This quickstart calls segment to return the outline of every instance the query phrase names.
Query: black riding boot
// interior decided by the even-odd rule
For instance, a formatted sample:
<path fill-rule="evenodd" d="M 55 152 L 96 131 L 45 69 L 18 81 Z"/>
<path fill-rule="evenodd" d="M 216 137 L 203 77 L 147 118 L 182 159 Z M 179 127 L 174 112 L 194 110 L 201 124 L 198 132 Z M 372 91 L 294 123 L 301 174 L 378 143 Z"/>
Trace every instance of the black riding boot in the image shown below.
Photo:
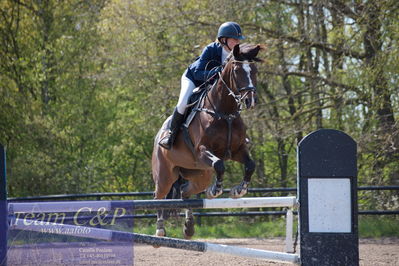
<path fill-rule="evenodd" d="M 170 124 L 170 127 L 167 134 L 159 141 L 159 145 L 168 150 L 171 148 L 173 144 L 180 127 L 184 120 L 184 115 L 181 115 L 177 110 L 175 107 Z"/>

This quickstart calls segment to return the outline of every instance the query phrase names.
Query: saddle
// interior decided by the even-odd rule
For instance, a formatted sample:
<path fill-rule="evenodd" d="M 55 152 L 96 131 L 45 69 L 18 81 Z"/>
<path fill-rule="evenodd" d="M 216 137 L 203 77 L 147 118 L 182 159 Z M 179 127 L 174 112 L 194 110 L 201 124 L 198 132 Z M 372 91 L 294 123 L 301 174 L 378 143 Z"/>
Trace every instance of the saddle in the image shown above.
<path fill-rule="evenodd" d="M 208 92 L 216 83 L 212 84 L 206 84 L 206 86 L 201 86 L 195 89 L 194 92 L 189 99 L 184 122 L 181 127 L 182 132 L 184 141 L 194 156 L 195 158 L 195 154 L 194 145 L 189 134 L 189 133 L 188 129 L 195 116 L 201 109 L 204 102 L 204 98 L 205 98 Z"/>
<path fill-rule="evenodd" d="M 204 96 L 205 97 L 208 90 L 204 88 L 199 88 L 198 90 L 194 91 L 194 92 L 190 97 L 188 103 L 186 112 L 185 121 L 183 124 L 184 127 L 188 128 L 200 106 L 200 105 L 203 101 Z"/>

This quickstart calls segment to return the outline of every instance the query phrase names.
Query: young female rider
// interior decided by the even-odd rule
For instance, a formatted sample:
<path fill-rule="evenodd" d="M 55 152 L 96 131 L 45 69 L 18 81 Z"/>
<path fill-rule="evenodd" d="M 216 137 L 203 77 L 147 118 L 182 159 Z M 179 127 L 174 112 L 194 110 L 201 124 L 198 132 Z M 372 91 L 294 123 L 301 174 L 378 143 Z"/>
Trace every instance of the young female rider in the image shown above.
<path fill-rule="evenodd" d="M 160 140 L 159 145 L 166 149 L 170 149 L 172 147 L 174 140 L 183 121 L 186 108 L 189 98 L 192 94 L 194 89 L 204 83 L 215 74 L 221 71 L 222 67 L 221 66 L 227 56 L 237 43 L 238 44 L 245 38 L 238 23 L 232 22 L 224 22 L 219 28 L 217 36 L 217 41 L 210 44 L 204 48 L 200 57 L 186 69 L 181 79 L 181 89 L 179 99 L 176 107 L 173 113 L 169 128 L 167 134 Z"/>

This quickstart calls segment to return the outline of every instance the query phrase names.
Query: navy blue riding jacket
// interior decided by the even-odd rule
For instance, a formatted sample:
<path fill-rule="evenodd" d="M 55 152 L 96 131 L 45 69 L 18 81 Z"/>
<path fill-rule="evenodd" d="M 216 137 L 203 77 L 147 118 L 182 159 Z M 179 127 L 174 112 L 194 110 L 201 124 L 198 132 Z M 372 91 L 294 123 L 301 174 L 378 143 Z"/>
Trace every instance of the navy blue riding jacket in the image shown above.
<path fill-rule="evenodd" d="M 201 55 L 195 60 L 195 62 L 190 65 L 187 70 L 186 75 L 195 85 L 197 87 L 202 84 L 211 77 L 218 71 L 218 67 L 222 65 L 221 59 L 222 57 L 222 50 L 223 48 L 221 44 L 217 42 L 213 42 L 204 48 Z"/>

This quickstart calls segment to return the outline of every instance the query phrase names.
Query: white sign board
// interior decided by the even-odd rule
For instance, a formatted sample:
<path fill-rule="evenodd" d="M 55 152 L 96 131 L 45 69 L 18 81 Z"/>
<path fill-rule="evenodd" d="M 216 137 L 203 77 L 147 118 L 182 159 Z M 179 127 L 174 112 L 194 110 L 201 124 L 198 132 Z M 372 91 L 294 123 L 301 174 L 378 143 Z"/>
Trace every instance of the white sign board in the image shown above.
<path fill-rule="evenodd" d="M 349 178 L 308 178 L 308 196 L 309 218 L 309 232 L 341 233 L 351 233 L 352 224 L 351 213 L 351 186 Z"/>

